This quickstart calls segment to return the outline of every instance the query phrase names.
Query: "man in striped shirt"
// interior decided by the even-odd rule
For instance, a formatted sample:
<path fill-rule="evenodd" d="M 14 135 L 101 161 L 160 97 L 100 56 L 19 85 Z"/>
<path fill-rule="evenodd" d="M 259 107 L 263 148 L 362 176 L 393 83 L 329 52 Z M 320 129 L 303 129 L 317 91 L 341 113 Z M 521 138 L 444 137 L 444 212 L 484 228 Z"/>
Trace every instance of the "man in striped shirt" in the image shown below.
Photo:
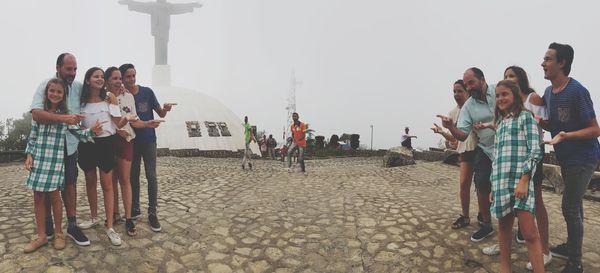
<path fill-rule="evenodd" d="M 583 272 L 582 262 L 583 224 L 583 212 L 582 199 L 600 159 L 600 145 L 597 139 L 600 135 L 600 131 L 588 90 L 575 79 L 568 77 L 574 55 L 574 50 L 570 45 L 564 44 L 552 43 L 545 54 L 542 64 L 545 79 L 550 80 L 552 85 L 546 88 L 543 98 L 547 108 L 549 120 L 542 122 L 542 127 L 550 132 L 553 138 L 545 143 L 553 145 L 561 170 L 565 185 L 562 202 L 562 212 L 567 225 L 568 243 L 550 248 L 552 255 L 561 258 L 568 258 L 568 262 L 562 272 L 567 273 L 576 273 Z"/>

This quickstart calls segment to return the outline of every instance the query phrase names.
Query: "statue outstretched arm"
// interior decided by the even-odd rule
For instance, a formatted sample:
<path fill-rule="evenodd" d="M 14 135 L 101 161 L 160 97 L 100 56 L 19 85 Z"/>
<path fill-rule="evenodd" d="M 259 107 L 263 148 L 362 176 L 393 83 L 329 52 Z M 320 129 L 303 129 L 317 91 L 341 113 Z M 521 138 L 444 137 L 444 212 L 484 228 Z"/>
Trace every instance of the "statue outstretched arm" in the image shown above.
<path fill-rule="evenodd" d="M 199 8 L 203 5 L 197 2 L 192 2 L 194 3 L 171 4 L 170 5 L 169 10 L 169 14 L 181 14 L 186 13 L 193 12 L 194 8 Z"/>
<path fill-rule="evenodd" d="M 120 0 L 118 3 L 122 5 L 126 5 L 128 6 L 128 10 L 140 12 L 145 13 L 152 13 L 152 3 L 141 2 L 129 0 Z"/>

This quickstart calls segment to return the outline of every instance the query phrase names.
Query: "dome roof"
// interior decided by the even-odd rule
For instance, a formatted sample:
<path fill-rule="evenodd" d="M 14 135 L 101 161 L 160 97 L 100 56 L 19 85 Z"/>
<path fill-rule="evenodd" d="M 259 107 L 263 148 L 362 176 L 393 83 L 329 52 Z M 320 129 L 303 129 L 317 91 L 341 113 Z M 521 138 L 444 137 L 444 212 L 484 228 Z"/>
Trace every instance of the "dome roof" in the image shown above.
<path fill-rule="evenodd" d="M 158 148 L 168 148 L 173 150 L 182 149 L 198 149 L 202 151 L 212 151 L 217 150 L 236 151 L 244 149 L 244 128 L 241 119 L 219 101 L 202 93 L 190 89 L 168 86 L 158 86 L 153 89 L 160 103 L 177 103 L 164 119 L 165 121 L 156 130 Z M 257 143 L 252 143 L 251 147 L 254 154 L 259 154 L 259 149 Z"/>

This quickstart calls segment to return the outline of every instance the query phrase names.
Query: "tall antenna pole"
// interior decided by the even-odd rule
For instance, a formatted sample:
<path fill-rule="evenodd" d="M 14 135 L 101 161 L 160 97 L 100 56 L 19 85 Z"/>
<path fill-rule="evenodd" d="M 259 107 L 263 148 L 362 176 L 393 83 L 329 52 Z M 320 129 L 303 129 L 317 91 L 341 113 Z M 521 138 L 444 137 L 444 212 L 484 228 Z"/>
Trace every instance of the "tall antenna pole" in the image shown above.
<path fill-rule="evenodd" d="M 290 128 L 293 122 L 292 115 L 296 110 L 296 101 L 295 97 L 296 93 L 296 88 L 300 86 L 301 86 L 301 82 L 296 80 L 294 68 L 291 72 L 290 85 L 290 89 L 288 97 L 288 107 L 287 105 L 286 109 L 288 112 L 286 126 L 284 130 L 284 144 L 287 138 L 287 137 L 291 136 L 291 130 Z"/>

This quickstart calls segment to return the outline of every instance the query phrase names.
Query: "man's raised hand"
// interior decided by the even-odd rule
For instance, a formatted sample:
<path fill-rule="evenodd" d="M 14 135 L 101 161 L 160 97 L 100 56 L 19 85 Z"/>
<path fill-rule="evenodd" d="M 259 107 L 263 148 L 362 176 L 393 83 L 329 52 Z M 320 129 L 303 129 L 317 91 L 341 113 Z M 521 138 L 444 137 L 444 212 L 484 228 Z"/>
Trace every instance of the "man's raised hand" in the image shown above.
<path fill-rule="evenodd" d="M 454 124 L 452 119 L 446 116 L 440 115 L 436 115 L 436 117 L 440 118 L 442 122 L 442 126 L 445 128 L 451 128 Z"/>

